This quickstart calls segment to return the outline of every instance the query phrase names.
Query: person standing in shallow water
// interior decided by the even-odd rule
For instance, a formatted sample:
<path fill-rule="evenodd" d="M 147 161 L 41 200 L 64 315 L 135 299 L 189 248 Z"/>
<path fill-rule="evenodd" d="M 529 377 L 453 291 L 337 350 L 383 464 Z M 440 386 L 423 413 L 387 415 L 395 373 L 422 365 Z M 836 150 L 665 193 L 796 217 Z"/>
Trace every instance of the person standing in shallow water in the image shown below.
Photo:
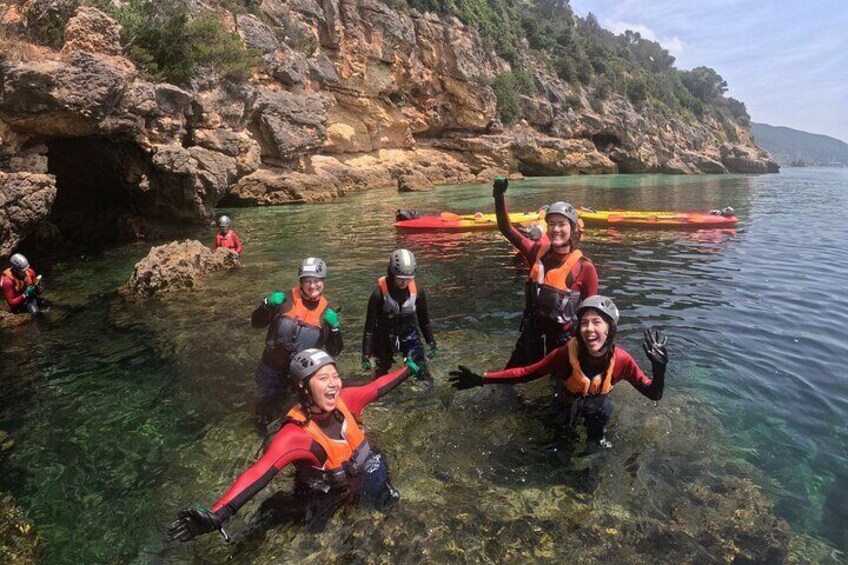
<path fill-rule="evenodd" d="M 643 395 L 658 402 L 663 396 L 666 367 L 668 361 L 667 340 L 658 330 L 645 330 L 643 347 L 652 365 L 652 377 L 647 377 L 629 353 L 614 344 L 619 318 L 619 311 L 611 299 L 596 295 L 587 298 L 578 306 L 579 329 L 576 337 L 570 339 L 565 346 L 556 349 L 539 362 L 526 366 L 485 373 L 480 375 L 463 366 L 450 373 L 450 384 L 460 390 L 493 383 L 512 383 L 527 382 L 551 373 L 555 377 L 559 396 L 570 430 L 581 420 L 586 423 L 588 448 L 611 447 L 611 443 L 605 438 L 605 427 L 611 416 L 613 408 L 609 395 L 619 381 L 626 380 Z"/>
<path fill-rule="evenodd" d="M 387 373 L 392 365 L 395 353 L 411 358 L 424 369 L 423 374 L 429 376 L 425 360 L 434 358 L 438 352 L 429 317 L 425 290 L 416 285 L 417 261 L 411 250 L 398 249 L 391 254 L 386 276 L 380 278 L 369 300 L 362 344 L 362 368 L 366 371 L 372 370 L 371 357 L 376 357 L 377 361 L 375 374 L 376 378 Z M 421 333 L 430 348 L 426 358 L 421 340 Z"/>
<path fill-rule="evenodd" d="M 256 329 L 268 327 L 263 354 L 256 373 L 256 380 L 258 391 L 257 414 L 261 426 L 278 418 L 289 389 L 288 372 L 292 356 L 308 348 L 322 348 L 334 357 L 343 350 L 343 341 L 337 312 L 330 308 L 324 293 L 327 270 L 325 262 L 321 258 L 312 257 L 304 260 L 298 269 L 299 285 L 290 290 L 290 296 L 278 290 L 265 298 L 253 312 L 251 318 L 251 325 Z"/>
<path fill-rule="evenodd" d="M 542 358 L 552 350 L 565 344 L 576 332 L 576 309 L 581 300 L 598 293 L 598 276 L 595 266 L 577 247 L 582 231 L 582 224 L 575 209 L 568 203 L 556 202 L 547 207 L 545 218 L 548 233 L 537 241 L 524 235 L 510 223 L 504 195 L 508 187 L 508 180 L 499 176 L 494 182 L 493 193 L 499 230 L 519 251 L 531 267 L 526 286 L 526 303 L 519 337 L 506 368 L 530 364 Z"/>
<path fill-rule="evenodd" d="M 259 461 L 244 472 L 210 510 L 195 508 L 182 509 L 167 529 L 170 539 L 186 542 L 198 535 L 218 530 L 227 538 L 222 525 L 257 493 L 267 486 L 280 471 L 290 464 L 295 466 L 295 497 L 300 502 L 326 510 L 352 493 L 379 507 L 385 507 L 397 501 L 400 496 L 389 482 L 388 468 L 384 457 L 370 446 L 359 421 L 361 412 L 367 405 L 391 391 L 419 369 L 411 360 L 401 369 L 379 378 L 364 386 L 344 388 L 333 358 L 320 349 L 306 349 L 293 358 L 289 375 L 300 402 L 289 411 L 282 426 Z"/>
<path fill-rule="evenodd" d="M 240 255 L 242 252 L 243 247 L 237 234 L 231 227 L 231 219 L 226 215 L 222 215 L 218 221 L 219 232 L 215 235 L 215 240 L 212 247 L 213 253 L 220 247 L 227 249 L 231 252 L 236 263 L 239 263 Z"/>
<path fill-rule="evenodd" d="M 10 311 L 15 314 L 28 312 L 34 316 L 39 315 L 45 304 L 40 296 L 43 291 L 43 287 L 41 283 L 41 278 L 30 265 L 26 257 L 19 253 L 14 253 L 10 259 L 11 266 L 3 271 L 0 277 L 0 286 Z"/>

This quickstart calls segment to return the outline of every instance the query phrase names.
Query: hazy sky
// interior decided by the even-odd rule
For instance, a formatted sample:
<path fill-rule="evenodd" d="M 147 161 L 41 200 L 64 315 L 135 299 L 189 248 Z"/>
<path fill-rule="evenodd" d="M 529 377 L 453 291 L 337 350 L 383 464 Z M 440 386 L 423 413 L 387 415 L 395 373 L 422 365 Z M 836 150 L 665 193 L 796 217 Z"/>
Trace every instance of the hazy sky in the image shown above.
<path fill-rule="evenodd" d="M 619 33 L 629 28 L 663 45 L 677 59 L 676 66 L 683 69 L 705 66 L 712 67 L 728 82 L 730 95 L 744 102 L 754 121 L 833 136 L 848 142 L 848 0 L 571 0 L 570 4 L 580 16 L 593 12 L 603 27 Z"/>

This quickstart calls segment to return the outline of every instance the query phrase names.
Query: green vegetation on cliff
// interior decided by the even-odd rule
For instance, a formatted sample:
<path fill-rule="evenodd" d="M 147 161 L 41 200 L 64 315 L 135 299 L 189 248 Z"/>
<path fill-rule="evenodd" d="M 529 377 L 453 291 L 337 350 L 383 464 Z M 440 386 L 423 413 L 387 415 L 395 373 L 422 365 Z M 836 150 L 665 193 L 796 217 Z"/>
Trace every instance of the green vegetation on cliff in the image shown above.
<path fill-rule="evenodd" d="M 406 0 L 408 6 L 420 10 L 452 15 L 477 29 L 485 42 L 517 70 L 529 63 L 519 55 L 525 40 L 537 59 L 542 61 L 564 81 L 593 88 L 596 97 L 606 99 L 613 93 L 625 96 L 636 106 L 649 105 L 671 116 L 701 118 L 708 114 L 722 121 L 732 120 L 746 126 L 750 118 L 743 103 L 723 96 L 728 86 L 720 75 L 708 67 L 699 67 L 687 72 L 674 68 L 675 59 L 658 43 L 642 38 L 639 33 L 630 31 L 617 35 L 601 27 L 594 15 L 590 14 L 584 19 L 576 16 L 566 0 Z M 507 111 L 500 116 L 505 123 L 509 123 L 511 103 L 499 97 L 499 108 Z"/>
<path fill-rule="evenodd" d="M 206 11 L 191 19 L 184 2 L 180 0 L 132 0 L 119 4 L 101 0 L 89 2 L 112 15 L 122 26 L 121 39 L 130 58 L 153 79 L 179 84 L 187 82 L 195 69 L 200 67 L 213 68 L 223 76 L 233 80 L 244 80 L 249 78 L 252 67 L 261 63 L 258 55 L 253 51 L 245 48 L 238 34 L 229 32 L 215 12 Z"/>

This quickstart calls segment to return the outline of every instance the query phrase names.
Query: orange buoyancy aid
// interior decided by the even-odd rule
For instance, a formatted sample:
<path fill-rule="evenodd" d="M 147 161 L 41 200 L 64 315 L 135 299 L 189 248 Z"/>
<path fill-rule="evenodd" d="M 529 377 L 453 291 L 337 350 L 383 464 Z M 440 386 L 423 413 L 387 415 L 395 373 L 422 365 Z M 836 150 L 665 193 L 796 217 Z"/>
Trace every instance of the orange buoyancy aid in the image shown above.
<path fill-rule="evenodd" d="M 15 276 L 12 268 L 8 268 L 2 272 L 2 277 L 6 277 L 10 279 L 14 285 L 15 292 L 19 293 L 23 291 L 26 287 L 36 285 L 36 277 L 33 270 L 28 267 L 25 271 L 25 278 L 22 280 Z"/>
<path fill-rule="evenodd" d="M 571 374 L 565 382 L 565 386 L 568 391 L 574 394 L 589 395 L 607 395 L 614 387 L 612 380 L 615 363 L 615 357 L 613 354 L 609 365 L 603 377 L 599 375 L 590 380 L 583 372 L 580 366 L 578 355 L 578 343 L 576 338 L 572 338 L 567 342 L 569 361 L 571 368 Z"/>
<path fill-rule="evenodd" d="M 322 346 L 322 317 L 328 306 L 328 301 L 321 295 L 316 308 L 307 308 L 300 287 L 294 287 L 291 292 L 291 308 L 279 316 L 279 323 L 272 322 L 272 329 L 266 337 L 266 346 L 274 350 L 279 344 L 292 355 L 309 348 Z"/>
<path fill-rule="evenodd" d="M 302 425 L 302 429 L 323 449 L 327 458 L 321 468 L 312 467 L 305 477 L 307 483 L 314 488 L 326 490 L 322 487 L 341 483 L 348 478 L 361 472 L 365 461 L 371 456 L 371 451 L 362 429 L 340 396 L 337 400 L 336 409 L 340 411 L 344 417 L 341 434 L 344 439 L 340 440 L 328 437 L 314 420 L 308 420 L 301 406 L 297 405 L 288 412 L 287 419 Z"/>
<path fill-rule="evenodd" d="M 292 308 L 283 314 L 285 317 L 297 320 L 304 324 L 315 327 L 320 328 L 322 321 L 322 317 L 328 306 L 328 302 L 323 295 L 319 297 L 318 306 L 313 309 L 308 308 L 305 303 L 300 287 L 294 287 L 291 292 L 292 304 Z"/>
<path fill-rule="evenodd" d="M 571 252 L 561 266 L 546 271 L 542 261 L 550 246 L 549 242 L 540 246 L 529 276 L 529 292 L 534 293 L 530 297 L 530 303 L 534 305 L 533 309 L 535 315 L 561 326 L 573 327 L 577 319 L 576 311 L 581 299 L 581 294 L 570 289 L 572 271 L 583 257 L 581 250 L 575 250 Z"/>

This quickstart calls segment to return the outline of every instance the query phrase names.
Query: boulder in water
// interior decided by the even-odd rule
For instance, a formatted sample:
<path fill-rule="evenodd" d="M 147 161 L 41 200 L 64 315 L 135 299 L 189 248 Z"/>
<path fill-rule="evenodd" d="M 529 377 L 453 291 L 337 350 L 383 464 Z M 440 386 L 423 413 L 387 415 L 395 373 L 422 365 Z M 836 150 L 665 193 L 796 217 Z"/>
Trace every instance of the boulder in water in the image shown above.
<path fill-rule="evenodd" d="M 121 293 L 125 295 L 152 296 L 170 292 L 202 287 L 202 278 L 207 274 L 236 267 L 235 258 L 227 249 L 219 248 L 214 252 L 197 240 L 187 240 L 180 242 L 173 242 L 152 248 L 146 257 L 137 263 L 131 276 L 121 289 Z"/>

